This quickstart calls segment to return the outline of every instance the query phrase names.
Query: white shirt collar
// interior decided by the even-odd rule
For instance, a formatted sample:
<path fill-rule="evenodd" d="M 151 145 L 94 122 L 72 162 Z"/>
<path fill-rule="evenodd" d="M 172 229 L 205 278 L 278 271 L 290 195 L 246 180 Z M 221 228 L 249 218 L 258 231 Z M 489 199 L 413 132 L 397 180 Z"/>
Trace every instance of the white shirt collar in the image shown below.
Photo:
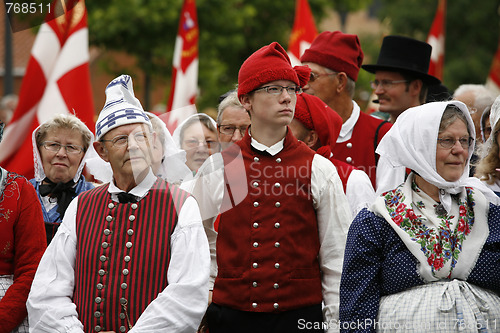
<path fill-rule="evenodd" d="M 132 194 L 141 199 L 144 198 L 155 182 L 156 182 L 157 178 L 153 173 L 151 169 L 150 169 L 147 175 L 142 182 L 128 192 L 128 193 Z M 117 187 L 114 183 L 114 181 L 112 181 L 109 186 L 108 191 L 112 196 L 112 200 L 117 201 L 118 203 L 117 195 L 118 193 L 125 192 Z"/>
<path fill-rule="evenodd" d="M 271 155 L 274 156 L 280 152 L 283 149 L 284 145 L 284 138 L 276 143 L 270 147 L 260 143 L 252 137 L 251 136 L 251 129 L 250 127 L 249 134 L 251 138 L 251 146 L 257 150 L 261 151 L 265 151 Z"/>
<path fill-rule="evenodd" d="M 342 126 L 341 130 L 338 137 L 337 142 L 343 142 L 348 140 L 351 138 L 353 129 L 357 122 L 359 118 L 360 114 L 360 108 L 355 101 L 352 101 L 353 105 L 353 108 L 351 116 L 347 120 Z"/>

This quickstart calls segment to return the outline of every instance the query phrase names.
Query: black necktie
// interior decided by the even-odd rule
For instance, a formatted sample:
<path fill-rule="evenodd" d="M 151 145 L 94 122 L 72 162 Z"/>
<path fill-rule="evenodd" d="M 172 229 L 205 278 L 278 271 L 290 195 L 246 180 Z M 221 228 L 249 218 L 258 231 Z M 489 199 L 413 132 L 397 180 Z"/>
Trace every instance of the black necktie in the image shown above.
<path fill-rule="evenodd" d="M 56 198 L 58 206 L 57 211 L 62 218 L 68 206 L 72 199 L 76 196 L 76 192 L 74 186 L 75 184 L 73 180 L 65 183 L 60 182 L 56 184 L 47 178 L 45 178 L 42 183 L 39 187 L 39 192 L 41 196 L 45 196 L 49 195 Z M 45 182 L 47 184 L 42 184 Z"/>
<path fill-rule="evenodd" d="M 137 202 L 137 200 L 136 196 L 126 192 L 122 192 L 117 194 L 119 202 L 122 203 L 132 203 Z"/>

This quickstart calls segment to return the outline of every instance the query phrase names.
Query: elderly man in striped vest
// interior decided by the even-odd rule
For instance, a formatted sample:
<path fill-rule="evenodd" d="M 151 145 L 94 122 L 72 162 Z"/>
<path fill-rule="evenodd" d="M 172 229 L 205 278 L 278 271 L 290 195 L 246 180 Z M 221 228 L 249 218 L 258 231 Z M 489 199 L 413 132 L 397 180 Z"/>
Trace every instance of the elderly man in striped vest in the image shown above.
<path fill-rule="evenodd" d="M 42 259 L 28 301 L 29 321 L 33 332 L 195 332 L 207 305 L 208 296 L 209 256 L 208 244 L 201 222 L 200 212 L 196 201 L 185 192 L 155 176 L 151 171 L 152 147 L 157 139 L 150 122 L 133 92 L 131 77 L 122 75 L 111 82 L 106 89 L 107 100 L 96 124 L 96 141 L 94 147 L 103 160 L 109 163 L 113 172 L 113 181 L 81 194 L 68 207 L 62 225 Z"/>

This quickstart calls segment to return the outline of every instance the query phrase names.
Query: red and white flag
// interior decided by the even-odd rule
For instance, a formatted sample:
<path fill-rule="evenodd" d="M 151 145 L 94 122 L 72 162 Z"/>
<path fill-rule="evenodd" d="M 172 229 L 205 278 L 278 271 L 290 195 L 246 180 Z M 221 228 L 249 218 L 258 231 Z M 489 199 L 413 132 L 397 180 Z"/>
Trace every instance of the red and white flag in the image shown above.
<path fill-rule="evenodd" d="M 492 91 L 496 96 L 500 95 L 500 40 L 499 43 L 497 50 L 493 59 L 489 74 L 486 83 L 486 87 Z"/>
<path fill-rule="evenodd" d="M 309 48 L 314 39 L 318 34 L 310 7 L 307 0 L 296 0 L 295 19 L 289 42 L 288 47 L 288 54 L 291 60 L 292 66 L 300 65 L 300 58 L 304 51 Z"/>
<path fill-rule="evenodd" d="M 168 129 L 172 133 L 179 123 L 191 115 L 197 113 L 195 104 L 198 88 L 198 51 L 199 31 L 197 17 L 195 0 L 185 0 L 182 9 L 175 46 L 173 62 L 173 68 L 171 90 L 166 113 L 158 116 L 166 123 Z"/>
<path fill-rule="evenodd" d="M 6 169 L 23 175 L 29 179 L 34 176 L 34 169 L 32 139 L 32 132 L 41 124 L 56 114 L 65 113 L 72 113 L 82 120 L 90 129 L 94 130 L 94 109 L 90 81 L 87 18 L 87 14 L 84 0 L 56 0 L 51 6 L 48 14 L 38 33 L 31 51 L 31 55 L 21 87 L 19 95 L 19 102 L 12 119 L 5 129 L 3 140 L 0 144 L 0 165 Z"/>
<path fill-rule="evenodd" d="M 431 45 L 432 49 L 431 58 L 429 66 L 428 74 L 436 77 L 442 80 L 443 78 L 444 59 L 445 49 L 445 33 L 446 11 L 446 0 L 439 0 L 438 6 L 435 17 L 433 22 L 427 39 L 427 43 Z"/>

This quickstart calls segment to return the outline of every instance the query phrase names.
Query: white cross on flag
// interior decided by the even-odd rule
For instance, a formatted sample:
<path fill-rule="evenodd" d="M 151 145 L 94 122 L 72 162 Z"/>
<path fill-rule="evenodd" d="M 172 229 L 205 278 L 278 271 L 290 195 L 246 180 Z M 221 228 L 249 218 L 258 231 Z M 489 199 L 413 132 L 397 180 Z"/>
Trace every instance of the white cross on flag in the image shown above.
<path fill-rule="evenodd" d="M 295 19 L 293 27 L 288 46 L 288 53 L 292 66 L 300 65 L 300 58 L 306 49 L 308 49 L 317 35 L 317 31 L 311 10 L 307 0 L 296 0 Z"/>
<path fill-rule="evenodd" d="M 191 115 L 197 113 L 195 103 L 198 87 L 198 47 L 199 33 L 195 0 L 185 0 L 182 9 L 175 46 L 173 64 L 172 82 L 170 95 L 166 113 L 158 115 L 166 124 L 171 134 L 179 124 Z"/>
<path fill-rule="evenodd" d="M 444 57 L 445 51 L 445 32 L 446 4 L 446 0 L 439 0 L 438 6 L 435 17 L 433 22 L 427 39 L 427 43 L 431 45 L 432 49 L 431 58 L 429 66 L 428 74 L 436 77 L 442 80 L 443 78 Z"/>
<path fill-rule="evenodd" d="M 38 33 L 31 51 L 31 55 L 21 87 L 19 95 L 19 102 L 11 121 L 6 127 L 3 140 L 0 144 L 0 165 L 7 170 L 16 172 L 30 179 L 34 176 L 33 150 L 31 137 L 33 131 L 41 124 L 56 114 L 65 113 L 73 113 L 85 123 L 90 129 L 94 129 L 94 109 L 90 82 L 88 40 L 87 15 L 84 0 L 56 0 L 51 6 L 48 14 Z"/>

